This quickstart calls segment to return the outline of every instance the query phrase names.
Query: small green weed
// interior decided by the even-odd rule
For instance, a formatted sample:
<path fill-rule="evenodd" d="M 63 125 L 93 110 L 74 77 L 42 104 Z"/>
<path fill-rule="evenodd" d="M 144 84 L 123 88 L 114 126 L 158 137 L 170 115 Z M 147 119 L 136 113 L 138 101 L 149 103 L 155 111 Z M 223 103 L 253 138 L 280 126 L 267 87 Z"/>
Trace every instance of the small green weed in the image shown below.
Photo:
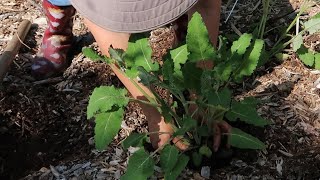
<path fill-rule="evenodd" d="M 317 52 L 310 49 L 304 46 L 303 39 L 303 35 L 311 35 L 320 32 L 320 13 L 318 13 L 318 14 L 311 18 L 307 21 L 303 23 L 303 30 L 296 35 L 293 39 L 293 49 L 298 55 L 302 62 L 306 65 L 313 68 L 320 70 L 320 52 Z"/>
<path fill-rule="evenodd" d="M 300 9 L 295 18 L 282 34 L 278 40 L 271 49 L 268 54 L 270 57 L 274 56 L 282 58 L 283 57 L 287 57 L 287 55 L 281 54 L 281 51 L 289 45 L 292 44 L 292 50 L 297 53 L 298 56 L 304 64 L 312 68 L 320 69 L 320 53 L 313 50 L 309 49 L 304 45 L 303 38 L 306 35 L 312 35 L 320 32 L 320 13 L 316 14 L 315 16 L 304 22 L 300 20 L 302 14 L 306 12 L 306 10 L 316 3 L 310 0 L 305 0 L 301 5 Z M 291 35 L 290 32 L 296 25 L 296 35 Z M 302 25 L 302 30 L 299 32 L 300 24 Z M 285 41 L 289 37 L 291 38 Z"/>

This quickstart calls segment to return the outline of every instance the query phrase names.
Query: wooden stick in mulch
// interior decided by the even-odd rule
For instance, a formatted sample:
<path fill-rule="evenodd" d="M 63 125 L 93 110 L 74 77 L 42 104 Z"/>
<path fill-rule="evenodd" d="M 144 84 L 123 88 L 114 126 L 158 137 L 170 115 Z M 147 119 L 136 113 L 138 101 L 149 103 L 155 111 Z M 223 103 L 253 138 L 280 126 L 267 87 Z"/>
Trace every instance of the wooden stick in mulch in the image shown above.
<path fill-rule="evenodd" d="M 26 36 L 29 31 L 31 26 L 31 22 L 28 20 L 23 20 L 19 26 L 17 30 L 17 32 L 9 42 L 6 47 L 3 53 L 0 57 L 0 82 L 2 82 L 5 75 L 8 71 L 10 66 L 19 50 L 21 45 L 23 42 Z"/>

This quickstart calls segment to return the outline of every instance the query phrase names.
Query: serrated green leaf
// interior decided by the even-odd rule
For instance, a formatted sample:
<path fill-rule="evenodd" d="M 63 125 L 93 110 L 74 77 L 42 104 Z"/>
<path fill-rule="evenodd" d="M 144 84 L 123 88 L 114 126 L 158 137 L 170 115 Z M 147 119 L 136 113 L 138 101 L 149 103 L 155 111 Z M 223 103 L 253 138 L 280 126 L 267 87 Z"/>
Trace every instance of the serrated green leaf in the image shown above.
<path fill-rule="evenodd" d="M 124 149 L 126 150 L 127 149 L 131 146 L 132 147 L 139 147 L 143 145 L 143 138 L 144 140 L 147 136 L 146 133 L 136 133 L 134 132 L 132 133 L 124 140 L 122 144 Z"/>
<path fill-rule="evenodd" d="M 252 36 L 251 34 L 244 33 L 244 34 L 240 36 L 240 38 L 236 41 L 234 41 L 231 47 L 231 52 L 233 55 L 234 56 L 235 54 L 239 56 L 244 55 L 247 49 L 250 45 L 251 44 Z M 237 58 L 236 60 L 238 60 Z"/>
<path fill-rule="evenodd" d="M 189 51 L 188 53 L 187 45 L 185 44 L 175 49 L 170 51 L 171 58 L 174 64 L 174 72 L 177 76 L 181 78 L 182 77 L 181 64 L 185 64 L 188 59 Z"/>
<path fill-rule="evenodd" d="M 188 57 L 190 61 L 195 62 L 201 60 L 211 60 L 215 59 L 215 54 L 214 49 L 212 45 L 209 40 L 209 37 L 207 29 L 204 23 L 203 23 L 201 15 L 197 12 L 195 13 L 194 13 L 188 25 L 187 36 L 186 38 L 188 51 L 190 52 L 189 56 Z"/>
<path fill-rule="evenodd" d="M 156 98 L 156 99 L 161 106 L 157 108 L 157 109 L 164 118 L 165 122 L 167 123 L 171 123 L 173 119 L 171 114 L 170 113 L 172 110 L 171 105 L 170 105 L 163 99 L 153 90 L 151 90 L 154 95 Z"/>
<path fill-rule="evenodd" d="M 120 49 L 115 49 L 111 47 L 110 46 L 109 51 L 110 57 L 115 60 L 119 63 L 119 65 L 124 67 L 125 65 L 124 59 L 123 59 L 125 51 L 124 53 L 124 50 Z"/>
<path fill-rule="evenodd" d="M 154 161 L 150 155 L 143 149 L 140 149 L 132 155 L 129 159 L 127 170 L 123 176 L 122 175 L 121 180 L 133 180 L 131 179 L 138 180 L 147 180 L 147 178 L 153 175 L 155 162 Z"/>
<path fill-rule="evenodd" d="M 197 127 L 197 121 L 188 116 L 184 116 L 186 117 L 183 117 L 182 122 L 182 127 L 177 130 L 174 134 L 173 136 L 176 136 L 183 135 L 187 132 L 191 130 L 196 127 Z"/>
<path fill-rule="evenodd" d="M 251 43 L 252 38 L 251 34 L 244 33 L 237 41 L 234 41 L 232 45 L 229 53 L 229 57 L 223 57 L 221 58 L 228 59 L 215 66 L 214 71 L 214 78 L 224 82 L 228 81 L 232 73 L 234 73 L 234 70 L 240 67 L 241 67 L 241 61 L 243 58 L 243 56 L 247 50 Z"/>
<path fill-rule="evenodd" d="M 297 50 L 297 53 L 302 62 L 306 65 L 312 67 L 314 64 L 315 59 L 313 58 L 315 58 L 313 53 L 309 52 L 309 51 L 305 46 L 301 46 L 301 48 Z"/>
<path fill-rule="evenodd" d="M 305 24 L 305 30 L 306 30 L 310 33 L 308 34 L 313 34 L 320 31 L 320 18 L 313 18 L 311 19 L 306 22 L 305 22 L 304 26 Z"/>
<path fill-rule="evenodd" d="M 166 123 L 171 123 L 173 118 L 172 117 L 170 113 L 170 108 L 169 106 L 158 94 L 154 93 L 157 98 L 161 105 L 160 110 L 161 115 L 164 117 Z"/>
<path fill-rule="evenodd" d="M 176 95 L 178 93 L 184 90 L 182 72 L 179 70 L 181 73 L 180 75 L 175 72 L 174 73 L 173 61 L 170 59 L 166 59 L 162 67 L 163 82 L 165 83 L 168 88 L 167 89 L 172 93 Z"/>
<path fill-rule="evenodd" d="M 267 51 L 263 50 L 265 51 L 262 51 L 260 59 L 258 63 L 257 68 L 262 66 L 270 60 L 270 55 Z M 281 46 L 280 44 L 279 47 Z"/>
<path fill-rule="evenodd" d="M 152 50 L 150 46 L 147 38 L 142 38 L 144 39 L 140 39 L 134 42 L 130 42 L 126 51 L 126 53 L 124 57 L 125 59 L 125 61 L 128 67 L 132 67 L 132 68 L 141 66 L 142 67 L 148 72 L 155 71 L 159 70 L 159 65 L 157 62 L 153 62 L 151 58 L 152 52 Z"/>
<path fill-rule="evenodd" d="M 198 92 L 202 91 L 201 90 L 201 77 L 203 70 L 197 67 L 195 63 L 186 63 L 182 69 L 184 80 L 184 84 L 186 89 L 190 89 L 195 90 Z"/>
<path fill-rule="evenodd" d="M 214 77 L 215 79 L 219 79 L 220 81 L 224 82 L 228 81 L 234 68 L 233 67 L 233 63 L 230 61 L 222 63 L 221 63 L 214 67 Z"/>
<path fill-rule="evenodd" d="M 242 79 L 245 76 L 250 76 L 254 71 L 256 69 L 259 62 L 264 45 L 264 41 L 259 39 L 256 39 L 253 44 L 245 54 L 243 59 L 241 61 L 240 59 L 240 64 L 235 71 L 234 75 L 236 80 L 238 81 Z"/>
<path fill-rule="evenodd" d="M 99 55 L 96 51 L 91 48 L 85 47 L 86 48 L 82 48 L 82 52 L 85 56 L 93 61 L 99 61 L 103 59 L 103 57 Z"/>
<path fill-rule="evenodd" d="M 184 116 L 186 117 L 183 117 L 183 125 L 182 127 L 188 131 L 192 130 L 191 129 L 196 127 L 197 125 L 197 121 L 192 118 L 188 116 Z"/>
<path fill-rule="evenodd" d="M 172 58 L 171 60 L 171 56 L 170 58 L 166 58 L 162 66 L 162 69 L 163 81 L 168 81 L 168 83 L 171 83 L 173 80 L 174 68 L 174 64 Z"/>
<path fill-rule="evenodd" d="M 216 106 L 220 106 L 224 108 L 228 109 L 230 108 L 231 98 L 232 92 L 227 88 L 225 88 L 219 91 L 214 91 L 209 92 L 207 96 L 208 100 L 208 104 Z"/>
<path fill-rule="evenodd" d="M 231 75 L 232 72 L 235 76 L 236 75 L 234 71 L 235 70 L 240 67 L 243 57 L 247 50 L 250 46 L 251 45 L 252 35 L 250 34 L 244 33 L 246 34 L 241 35 L 237 41 L 234 41 L 231 47 L 230 52 L 231 55 L 230 56 L 225 64 L 225 66 L 222 72 L 221 72 L 223 76 L 225 78 Z M 229 78 L 225 79 L 222 80 L 227 81 Z"/>
<path fill-rule="evenodd" d="M 182 153 L 179 157 L 178 162 L 180 163 L 176 163 L 176 165 L 173 169 L 173 170 L 168 173 L 165 174 L 165 180 L 176 180 L 183 170 L 184 170 L 188 163 L 189 159 L 189 157 L 183 154 Z"/>
<path fill-rule="evenodd" d="M 198 167 L 201 165 L 202 159 L 203 156 L 199 153 L 197 152 L 193 152 L 192 155 L 192 161 L 195 166 Z"/>
<path fill-rule="evenodd" d="M 179 151 L 178 150 L 175 146 L 170 145 L 166 145 L 162 151 L 161 150 L 160 159 L 160 164 L 162 169 L 165 173 L 169 173 L 175 166 L 178 160 Z"/>
<path fill-rule="evenodd" d="M 227 135 L 229 135 L 229 141 L 230 145 L 241 149 L 261 149 L 261 150 L 266 148 L 265 144 L 258 139 L 249 134 L 246 133 L 236 128 L 232 128 L 231 133 Z"/>
<path fill-rule="evenodd" d="M 244 98 L 241 102 L 241 104 L 247 105 L 253 107 L 251 108 L 256 108 L 256 106 L 261 102 L 253 97 L 248 97 Z"/>
<path fill-rule="evenodd" d="M 301 34 L 297 35 L 295 38 L 294 36 L 293 43 L 293 50 L 296 52 L 299 48 L 300 50 L 300 48 L 303 43 L 303 38 Z"/>
<path fill-rule="evenodd" d="M 152 85 L 160 85 L 161 83 L 158 77 L 148 72 L 143 67 L 139 67 L 137 68 L 139 72 L 139 74 L 140 82 L 146 86 L 149 87 Z"/>
<path fill-rule="evenodd" d="M 129 68 L 131 69 L 126 69 L 125 74 L 130 78 L 134 79 L 138 77 L 139 73 L 138 69 L 136 68 Z"/>
<path fill-rule="evenodd" d="M 315 69 L 320 70 L 320 53 L 316 53 L 314 56 L 315 56 Z"/>
<path fill-rule="evenodd" d="M 214 91 L 213 82 L 214 84 L 215 79 L 212 78 L 212 71 L 210 70 L 204 70 L 201 76 L 201 94 L 204 95 L 208 94 L 209 92 Z"/>
<path fill-rule="evenodd" d="M 262 127 L 266 125 L 270 124 L 270 122 L 259 116 L 254 106 L 253 108 L 251 104 L 244 104 L 240 102 L 233 101 L 231 105 L 231 109 L 226 113 L 226 118 L 231 121 L 235 121 L 238 119 L 249 124 L 251 124 L 257 126 Z"/>
<path fill-rule="evenodd" d="M 218 57 L 214 60 L 214 64 L 217 65 L 226 60 L 226 57 L 228 57 L 228 39 L 225 37 L 219 36 L 219 43 L 218 43 L 219 45 L 217 53 L 218 53 L 217 56 Z"/>
<path fill-rule="evenodd" d="M 96 122 L 95 129 L 95 137 L 94 135 L 95 141 L 95 145 L 98 150 L 104 150 L 106 147 L 113 139 L 117 134 L 121 127 L 121 123 L 123 118 L 124 110 L 120 107 L 117 111 L 113 111 L 97 114 L 95 117 L 95 124 Z"/>
<path fill-rule="evenodd" d="M 102 87 L 95 88 L 91 96 L 90 97 L 89 103 L 87 107 L 87 118 L 90 119 L 97 113 L 110 111 L 114 106 L 119 106 L 117 107 L 121 108 L 127 105 L 129 101 L 129 97 L 126 97 L 127 93 L 127 90 L 123 89 L 117 89 L 113 86 L 100 86 Z"/>
<path fill-rule="evenodd" d="M 146 86 L 148 87 L 155 86 L 159 86 L 164 88 L 168 90 L 173 94 L 176 95 L 176 93 L 180 91 L 179 86 L 177 86 L 177 84 L 173 82 L 165 83 L 167 81 L 162 81 L 157 77 L 159 76 L 153 75 L 153 74 L 146 71 L 143 67 L 139 67 L 139 78 L 141 79 L 140 82 Z M 163 67 L 163 74 L 165 78 L 166 79 L 170 79 L 169 81 L 174 81 L 169 78 L 173 78 L 171 72 L 170 74 L 169 68 L 165 67 L 164 69 Z M 167 112 L 168 108 L 165 107 L 166 102 L 164 101 L 159 97 L 160 98 L 156 98 L 161 102 L 163 109 L 162 107 L 163 112 Z M 157 93 L 154 93 L 154 95 L 157 95 Z"/>
<path fill-rule="evenodd" d="M 199 153 L 209 158 L 212 156 L 212 152 L 210 148 L 208 146 L 204 145 L 200 147 L 202 148 L 199 149 Z"/>

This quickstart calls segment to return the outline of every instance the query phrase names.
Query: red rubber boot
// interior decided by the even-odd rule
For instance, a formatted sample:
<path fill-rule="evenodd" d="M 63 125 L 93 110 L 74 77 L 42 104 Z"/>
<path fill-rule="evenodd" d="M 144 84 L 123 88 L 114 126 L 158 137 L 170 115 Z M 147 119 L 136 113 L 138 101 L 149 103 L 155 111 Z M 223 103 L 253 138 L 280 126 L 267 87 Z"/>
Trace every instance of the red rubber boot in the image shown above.
<path fill-rule="evenodd" d="M 57 75 L 62 72 L 66 69 L 68 65 L 67 58 L 67 54 L 71 46 L 73 39 L 72 29 L 73 23 L 72 18 L 75 13 L 75 9 L 71 6 L 56 6 L 52 4 L 46 0 L 43 0 L 43 4 L 44 12 L 47 18 L 48 27 L 45 31 L 40 51 L 34 62 L 31 67 L 32 74 L 37 78 L 42 79 Z"/>

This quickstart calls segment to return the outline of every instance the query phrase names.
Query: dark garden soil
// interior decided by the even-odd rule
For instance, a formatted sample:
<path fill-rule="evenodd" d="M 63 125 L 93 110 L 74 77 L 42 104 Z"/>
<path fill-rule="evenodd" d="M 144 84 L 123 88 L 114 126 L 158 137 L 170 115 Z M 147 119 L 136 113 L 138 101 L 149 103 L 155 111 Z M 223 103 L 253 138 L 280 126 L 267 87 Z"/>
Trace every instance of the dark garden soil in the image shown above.
<path fill-rule="evenodd" d="M 122 150 L 121 141 L 133 131 L 147 131 L 145 117 L 137 104 L 130 104 L 127 108 L 125 120 L 118 135 L 109 147 L 103 152 L 96 151 L 93 142 L 94 126 L 93 122 L 86 119 L 86 108 L 89 96 L 95 87 L 103 85 L 114 85 L 118 87 L 122 85 L 106 64 L 93 62 L 87 59 L 79 52 L 75 52 L 72 64 L 63 75 L 51 79 L 39 80 L 33 78 L 30 74 L 30 66 L 40 44 L 43 31 L 46 26 L 45 19 L 40 10 L 40 0 L 0 0 L 0 52 L 2 53 L 7 43 L 16 31 L 18 25 L 22 18 L 32 20 L 34 24 L 25 42 L 26 46 L 21 49 L 3 82 L 0 86 L 0 179 L 118 179 L 125 170 L 129 153 Z M 282 61 L 273 59 L 240 85 L 232 85 L 239 99 L 250 96 L 255 97 L 263 102 L 258 109 L 259 114 L 265 118 L 271 120 L 273 124 L 264 129 L 259 129 L 240 124 L 234 125 L 256 136 L 265 142 L 268 148 L 264 151 L 235 150 L 221 150 L 222 155 L 232 151 L 232 156 L 225 159 L 217 159 L 213 162 L 209 160 L 205 165 L 210 165 L 212 179 L 320 179 L 320 71 L 313 70 L 305 67 L 291 50 L 287 49 L 288 58 Z M 224 23 L 233 5 L 233 1 L 224 2 L 221 25 L 221 34 L 231 38 L 236 34 L 251 32 L 257 25 L 261 11 L 261 4 L 259 0 L 250 0 L 243 2 L 239 2 L 230 18 Z M 281 0 L 275 0 L 267 27 L 287 26 L 294 17 L 294 10 L 300 7 L 302 1 L 296 0 L 285 1 Z M 153 32 L 150 41 L 158 59 L 172 43 L 173 36 L 171 28 L 162 28 Z M 77 49 L 81 49 L 82 41 L 94 47 L 79 14 L 74 19 L 74 31 L 77 36 Z M 194 169 L 190 166 L 179 178 L 184 179 L 204 179 L 201 169 Z M 304 37 L 306 46 L 319 52 L 320 46 L 320 34 Z M 320 12 L 320 5 L 315 3 L 302 18 L 307 18 Z M 278 35 L 276 31 L 272 32 L 265 38 L 270 47 Z M 157 168 L 153 179 L 161 179 L 161 174 Z"/>

